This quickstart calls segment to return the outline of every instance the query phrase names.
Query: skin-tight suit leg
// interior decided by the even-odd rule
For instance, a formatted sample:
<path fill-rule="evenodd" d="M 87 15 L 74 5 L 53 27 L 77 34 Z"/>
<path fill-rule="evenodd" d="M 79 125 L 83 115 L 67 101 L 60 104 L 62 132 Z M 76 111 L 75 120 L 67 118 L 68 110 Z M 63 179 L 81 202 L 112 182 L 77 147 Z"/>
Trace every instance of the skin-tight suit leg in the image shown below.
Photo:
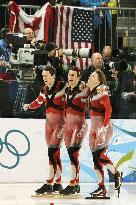
<path fill-rule="evenodd" d="M 63 135 L 64 117 L 63 115 L 56 114 L 50 113 L 46 115 L 45 135 L 48 148 L 49 166 L 49 178 L 46 180 L 48 184 L 52 184 L 55 178 L 55 183 L 61 183 L 62 165 L 60 157 L 60 148 L 62 140 Z"/>
<path fill-rule="evenodd" d="M 70 184 L 74 185 L 79 184 L 79 169 L 80 171 L 79 162 L 79 151 L 81 147 L 82 142 L 86 132 L 87 126 L 86 122 L 85 121 L 84 117 L 76 115 L 68 114 L 67 113 L 66 120 L 64 131 L 64 138 L 68 153 L 71 163 L 71 170 L 72 174 L 70 182 Z"/>
<path fill-rule="evenodd" d="M 103 187 L 104 185 L 104 173 L 103 166 L 107 166 L 105 167 L 110 170 L 112 174 L 115 174 L 115 168 L 112 162 L 106 154 L 107 147 L 104 147 L 104 148 L 97 150 L 93 152 L 92 153 L 93 157 L 94 167 L 96 174 L 98 178 L 98 183 L 99 187 Z"/>

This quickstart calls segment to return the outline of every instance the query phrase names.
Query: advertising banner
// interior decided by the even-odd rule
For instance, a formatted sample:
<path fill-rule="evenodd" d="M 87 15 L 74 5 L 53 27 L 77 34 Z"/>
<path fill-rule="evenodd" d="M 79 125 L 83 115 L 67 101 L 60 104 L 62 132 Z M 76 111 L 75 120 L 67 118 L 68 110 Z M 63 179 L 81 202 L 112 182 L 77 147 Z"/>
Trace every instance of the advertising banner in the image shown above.
<path fill-rule="evenodd" d="M 0 121 L 0 183 L 25 182 L 44 182 L 48 176 L 48 149 L 45 140 L 45 119 L 29 119 L 1 118 Z M 123 171 L 123 182 L 136 182 L 136 120 L 131 120 L 113 119 L 112 122 L 114 131 L 112 139 L 107 150 L 107 154 L 112 160 L 116 166 L 118 170 Z M 94 171 L 93 166 L 92 154 L 89 148 L 89 133 L 91 122 L 90 118 L 87 120 L 88 126 L 88 131 L 84 139 L 82 147 L 80 151 L 80 182 L 96 182 L 97 178 Z M 70 178 L 70 171 L 71 173 L 70 163 L 67 152 L 63 141 L 61 148 L 61 154 L 63 169 L 62 175 L 62 179 L 64 182 L 68 182 Z M 106 175 L 105 181 L 112 181 L 113 179 L 110 172 L 106 171 Z"/>

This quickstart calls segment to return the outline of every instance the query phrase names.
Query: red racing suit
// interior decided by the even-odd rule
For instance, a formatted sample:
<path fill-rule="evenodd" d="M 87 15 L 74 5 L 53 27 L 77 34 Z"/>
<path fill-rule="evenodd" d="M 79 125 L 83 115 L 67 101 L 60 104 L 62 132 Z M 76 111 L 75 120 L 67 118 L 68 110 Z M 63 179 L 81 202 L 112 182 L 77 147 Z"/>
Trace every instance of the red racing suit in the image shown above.
<path fill-rule="evenodd" d="M 70 88 L 67 88 L 66 93 L 66 118 L 64 130 L 64 138 L 67 149 L 69 147 L 80 147 L 87 129 L 87 124 L 85 118 L 85 113 L 87 101 L 87 95 L 85 91 L 81 91 L 77 85 L 71 92 Z"/>
<path fill-rule="evenodd" d="M 104 187 L 104 167 L 105 167 L 110 170 L 113 175 L 115 175 L 116 171 L 115 167 L 112 161 L 107 155 L 106 153 L 108 145 L 113 133 L 113 130 L 112 125 L 110 121 L 112 110 L 110 103 L 110 99 L 109 98 L 107 89 L 105 85 L 101 85 L 94 89 L 95 90 L 91 93 L 90 106 L 91 126 L 89 144 L 92 152 L 94 165 L 94 169 L 98 178 L 98 183 L 99 187 Z M 104 132 L 101 130 L 105 130 Z"/>
<path fill-rule="evenodd" d="M 46 108 L 46 116 L 45 133 L 45 137 L 48 147 L 56 148 L 60 146 L 62 139 L 63 135 L 64 117 L 65 113 L 64 109 L 65 105 L 65 91 L 66 85 L 60 81 L 54 83 L 53 87 L 49 90 L 49 88 L 45 85 L 41 91 L 37 99 L 33 101 L 30 105 L 30 109 L 35 109 L 39 107 L 44 103 Z"/>
<path fill-rule="evenodd" d="M 90 109 L 91 127 L 89 143 L 91 150 L 94 151 L 102 148 L 107 146 L 111 138 L 113 133 L 113 129 L 110 120 L 112 110 L 111 106 L 110 101 L 107 90 L 106 91 L 106 86 L 102 85 L 100 87 L 99 85 L 93 94 L 91 94 L 90 101 Z M 101 140 L 98 135 L 99 135 L 98 133 L 102 126 L 105 127 L 107 127 L 107 131 L 106 132 L 104 141 L 101 144 Z M 98 91 L 102 89 L 102 91 Z"/>
<path fill-rule="evenodd" d="M 64 130 L 64 136 L 65 144 L 67 148 L 68 153 L 71 163 L 71 168 L 72 174 L 71 178 L 70 183 L 74 185 L 79 184 L 79 172 L 80 168 L 79 163 L 79 151 L 86 132 L 87 130 L 87 124 L 85 118 L 85 112 L 87 100 L 87 94 L 79 89 L 79 85 L 78 85 L 72 90 L 69 88 L 67 88 L 66 93 L 66 118 Z"/>

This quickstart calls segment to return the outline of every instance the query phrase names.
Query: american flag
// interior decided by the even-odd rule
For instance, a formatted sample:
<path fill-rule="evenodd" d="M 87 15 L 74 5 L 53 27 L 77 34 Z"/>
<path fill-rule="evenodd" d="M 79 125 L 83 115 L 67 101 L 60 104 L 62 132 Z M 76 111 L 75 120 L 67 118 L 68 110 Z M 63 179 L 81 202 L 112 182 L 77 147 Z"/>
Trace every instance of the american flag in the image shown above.
<path fill-rule="evenodd" d="M 92 48 L 93 50 L 93 10 L 85 8 L 81 8 L 64 6 L 62 6 L 61 5 L 56 7 L 55 12 L 55 38 L 54 40 L 56 44 L 59 48 L 66 49 L 73 49 L 88 48 Z M 86 59 L 80 58 L 79 57 L 76 61 L 76 65 L 83 69 L 87 67 L 90 60 L 91 59 L 84 58 Z M 70 64 L 72 57 L 69 57 L 63 56 L 64 64 Z"/>

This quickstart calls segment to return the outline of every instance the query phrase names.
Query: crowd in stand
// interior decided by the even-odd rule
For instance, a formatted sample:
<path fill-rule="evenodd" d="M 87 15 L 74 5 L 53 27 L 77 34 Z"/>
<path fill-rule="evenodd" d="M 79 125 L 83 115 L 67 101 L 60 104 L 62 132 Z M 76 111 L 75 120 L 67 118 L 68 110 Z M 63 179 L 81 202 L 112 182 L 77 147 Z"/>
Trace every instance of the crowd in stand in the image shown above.
<path fill-rule="evenodd" d="M 113 50 L 116 46 L 116 37 L 114 34 L 112 44 L 110 44 L 107 38 L 106 46 L 95 43 L 95 51 L 91 58 L 91 65 L 82 72 L 81 80 L 86 82 L 91 74 L 94 70 L 99 69 L 103 71 L 106 77 L 108 83 L 111 101 L 113 109 L 112 117 L 119 118 L 136 118 L 136 105 L 135 107 L 136 99 L 136 61 L 131 64 L 127 61 L 123 59 L 115 59 L 115 56 L 113 56 Z M 16 72 L 12 69 L 8 69 L 11 67 L 11 63 L 10 59 L 14 57 L 13 52 L 14 48 L 9 44 L 6 39 L 6 35 L 9 31 L 8 27 L 1 29 L 0 48 L 0 86 L 1 92 L 0 96 L 5 96 L 5 101 L 3 97 L 0 97 L 0 117 L 12 117 L 14 116 L 12 112 L 13 102 L 10 101 L 9 89 L 10 90 L 8 81 L 17 79 Z M 51 64 L 57 71 L 57 78 L 64 81 L 67 79 L 66 74 L 63 69 L 62 58 L 63 52 L 60 47 L 59 52 L 57 46 L 53 43 L 47 43 L 44 47 L 48 54 L 47 62 Z M 115 24 L 114 30 L 116 26 L 116 19 L 117 15 L 116 11 L 113 12 L 111 17 L 109 11 L 101 16 L 96 12 L 94 18 L 94 22 L 96 34 L 99 33 L 98 29 L 104 30 L 103 29 L 103 18 L 107 18 L 107 24 L 110 28 L 112 19 Z M 73 5 L 79 6 L 86 6 L 93 7 L 97 6 L 108 7 L 114 7 L 118 6 L 118 1 L 113 0 L 104 2 L 98 0 L 99 4 L 95 0 L 95 4 L 91 1 L 73 1 Z M 36 89 L 35 93 L 38 93 L 43 82 L 42 75 L 42 71 L 39 69 L 35 69 L 34 71 L 38 75 L 34 81 L 34 89 Z M 27 36 L 27 40 L 30 45 L 30 47 L 35 48 L 36 39 L 33 30 L 30 28 L 28 28 L 24 31 Z M 62 4 L 70 5 L 72 1 L 61 1 Z M 40 3 L 37 1 L 38 3 L 35 2 L 35 6 L 37 4 L 41 6 L 47 2 L 45 1 Z M 60 3 L 60 1 L 51 1 L 52 4 L 56 3 Z M 98 47 L 101 47 L 101 53 L 98 53 Z M 21 4 L 28 4 L 28 2 L 28 1 L 21 2 Z M 102 26 L 101 28 L 98 28 L 98 21 Z M 96 36 L 95 42 L 99 42 L 97 35 Z M 21 1 L 15 1 L 18 5 Z M 99 41 L 104 43 L 103 39 Z M 124 112 L 124 108 L 128 112 Z M 29 5 L 31 3 L 29 0 Z M 115 34 L 117 32 L 112 32 Z M 7 106 L 5 107 L 5 102 Z"/>

